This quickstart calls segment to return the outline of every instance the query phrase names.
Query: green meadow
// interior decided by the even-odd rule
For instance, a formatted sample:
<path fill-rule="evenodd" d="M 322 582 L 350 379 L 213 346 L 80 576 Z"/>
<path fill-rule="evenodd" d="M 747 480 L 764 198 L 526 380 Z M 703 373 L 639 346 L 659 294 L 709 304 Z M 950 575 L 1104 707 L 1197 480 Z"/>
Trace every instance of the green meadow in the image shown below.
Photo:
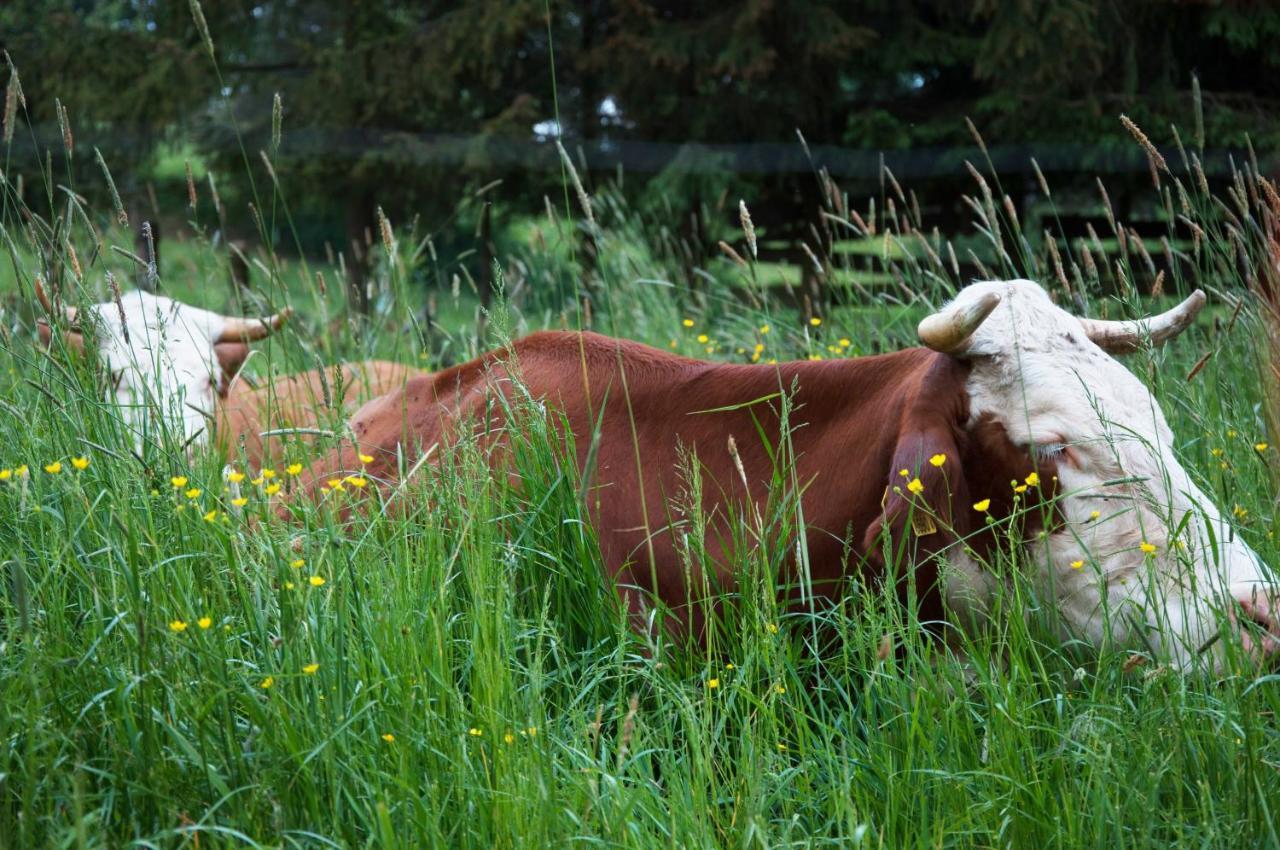
<path fill-rule="evenodd" d="M 361 511 L 349 522 L 301 500 L 288 520 L 272 510 L 293 488 L 289 468 L 246 469 L 247 505 L 232 504 L 220 456 L 160 429 L 137 450 L 93 359 L 38 344 L 33 279 L 54 279 L 70 304 L 108 302 L 107 272 L 127 284 L 135 275 L 132 240 L 110 204 L 94 208 L 48 173 L 42 185 L 4 186 L 0 394 L 0 847 L 1012 847 L 1280 847 L 1280 678 L 1265 670 L 1174 673 L 1157 658 L 1061 642 L 1046 604 L 1025 583 L 1016 539 L 998 566 L 1014 578 L 989 627 L 964 639 L 970 665 L 947 655 L 937 631 L 889 593 L 853 585 L 838 603 L 782 608 L 774 575 L 804 524 L 794 486 L 780 473 L 768 519 L 736 519 L 739 583 L 705 647 L 645 642 L 619 616 L 558 422 L 529 403 L 512 412 L 512 462 L 520 480 L 491 475 L 478 446 L 454 446 L 412 479 L 401 511 Z M 370 315 L 348 313 L 338 267 L 291 250 L 287 174 L 258 198 L 263 238 L 249 247 L 254 285 L 245 292 L 229 286 L 226 250 L 198 225 L 166 240 L 159 287 L 168 296 L 238 316 L 291 305 L 297 314 L 247 365 L 256 380 L 373 355 L 436 369 L 542 327 L 588 327 L 697 357 L 743 362 L 856 356 L 914 345 L 915 322 L 973 276 L 925 222 L 847 197 L 826 212 L 835 247 L 814 261 L 827 298 L 807 305 L 785 290 L 801 271 L 754 261 L 749 221 L 713 265 L 690 277 L 661 222 L 635 211 L 609 182 L 575 196 L 519 219 L 488 307 L 457 263 L 438 258 L 431 235 L 390 221 L 376 240 Z M 1104 238 L 1072 243 L 1026 232 L 1005 213 L 994 174 L 974 184 L 966 262 L 992 277 L 1030 276 L 1097 317 L 1141 316 L 1200 286 L 1212 301 L 1195 326 L 1164 349 L 1128 358 L 1171 420 L 1179 457 L 1269 564 L 1280 563 L 1274 536 L 1277 439 L 1268 416 L 1267 322 L 1253 291 L 1266 266 L 1277 212 L 1250 165 L 1222 197 L 1202 192 L 1190 154 L 1149 190 L 1169 229 L 1166 267 L 1117 222 Z M 286 460 L 306 465 L 320 448 L 296 444 Z M 713 556 L 692 546 L 689 564 Z"/>

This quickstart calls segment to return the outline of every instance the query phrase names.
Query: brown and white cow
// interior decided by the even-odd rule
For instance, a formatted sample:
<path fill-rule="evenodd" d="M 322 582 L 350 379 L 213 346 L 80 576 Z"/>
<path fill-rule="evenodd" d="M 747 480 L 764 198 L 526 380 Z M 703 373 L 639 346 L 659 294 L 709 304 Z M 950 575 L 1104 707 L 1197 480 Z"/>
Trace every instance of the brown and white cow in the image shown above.
<path fill-rule="evenodd" d="M 273 429 L 316 429 L 341 411 L 402 386 L 417 371 L 393 362 L 368 361 L 296 374 L 252 385 L 239 372 L 251 353 L 248 343 L 264 339 L 284 324 L 290 313 L 288 309 L 263 320 L 229 317 L 139 290 L 124 293 L 121 298 L 79 310 L 64 305 L 63 316 L 70 329 L 63 331 L 67 346 L 82 351 L 91 343 L 111 377 L 114 399 L 137 444 L 155 437 L 160 422 L 190 446 L 213 440 L 228 459 L 235 459 L 241 446 L 250 466 L 278 461 L 282 443 L 262 436 Z M 54 308 L 43 286 L 36 280 L 37 297 L 52 316 Z M 55 331 L 47 322 L 38 323 L 40 336 L 48 347 Z"/>
<path fill-rule="evenodd" d="M 1154 650 L 1185 668 L 1204 655 L 1219 669 L 1226 657 L 1220 627 L 1239 632 L 1244 649 L 1258 659 L 1280 653 L 1276 579 L 1176 459 L 1174 437 L 1154 396 L 1111 355 L 1168 339 L 1185 328 L 1205 301 L 1199 291 L 1172 311 L 1141 323 L 1077 319 L 1055 305 L 1037 283 L 1019 280 L 973 284 L 918 327 L 923 348 L 854 359 L 755 365 L 703 362 L 592 333 L 540 332 L 464 365 L 414 380 L 359 410 L 351 422 L 358 443 L 317 462 L 309 472 L 314 497 L 331 476 L 362 468 L 356 453 L 373 454 L 366 473 L 390 482 L 399 464 L 459 438 L 461 429 L 485 429 L 496 444 L 494 395 L 520 390 L 565 418 L 576 440 L 579 463 L 585 466 L 598 422 L 598 446 L 586 493 L 603 555 L 636 618 L 643 618 L 650 592 L 698 631 L 700 616 L 687 591 L 704 585 L 697 575 L 690 582 L 679 550 L 683 516 L 672 506 L 685 487 L 677 460 L 682 449 L 695 451 L 704 478 L 702 510 L 711 520 L 705 544 L 722 588 L 734 580 L 733 564 L 719 557 L 725 519 L 765 500 L 774 469 L 757 427 L 777 446 L 780 435 L 778 398 L 790 393 L 796 482 L 803 490 L 810 579 L 818 593 L 839 594 L 851 574 L 884 579 L 884 540 L 907 541 L 917 586 L 967 622 L 981 620 L 1004 580 L 989 568 L 996 546 L 1007 546 L 1011 518 L 1022 541 L 1020 560 L 1044 599 L 1056 600 L 1065 632 L 1099 646 Z M 725 443 L 735 440 L 741 472 Z"/>

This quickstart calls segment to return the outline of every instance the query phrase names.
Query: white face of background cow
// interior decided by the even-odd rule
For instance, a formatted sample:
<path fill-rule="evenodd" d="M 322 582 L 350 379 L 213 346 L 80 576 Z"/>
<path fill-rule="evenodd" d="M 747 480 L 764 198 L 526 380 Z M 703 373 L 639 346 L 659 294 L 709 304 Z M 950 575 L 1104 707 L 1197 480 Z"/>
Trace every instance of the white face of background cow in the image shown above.
<path fill-rule="evenodd" d="M 1217 638 L 1224 623 L 1239 633 L 1244 650 L 1256 659 L 1280 653 L 1280 592 L 1275 575 L 1240 537 L 1176 459 L 1174 437 L 1157 402 L 1144 384 L 1105 351 L 1133 351 L 1147 341 L 1157 344 L 1183 330 L 1205 301 L 1199 291 L 1176 309 L 1145 322 L 1109 322 L 1076 318 L 1055 305 L 1037 283 L 1020 280 L 977 283 L 964 289 L 948 307 L 921 323 L 920 336 L 927 346 L 967 360 L 971 365 L 968 387 L 972 424 L 985 414 L 1001 422 L 1013 442 L 1056 464 L 1058 479 L 1057 509 L 1064 522 L 1026 548 L 1042 598 L 1056 599 L 1066 630 L 1095 644 L 1155 650 L 1185 669 L 1204 657 L 1214 669 L 1222 669 L 1228 648 Z"/>
<path fill-rule="evenodd" d="M 119 303 L 109 301 L 80 310 L 64 306 L 65 320 L 75 328 L 67 334 L 68 343 L 77 349 L 92 343 L 109 374 L 115 398 L 124 419 L 140 443 L 145 434 L 155 435 L 157 418 L 181 436 L 184 443 L 198 444 L 207 441 L 215 406 L 248 354 L 247 342 L 266 337 L 283 323 L 288 310 L 262 321 L 229 317 L 141 291 L 124 292 Z M 37 281 L 37 294 L 48 311 L 54 309 L 42 287 Z"/>

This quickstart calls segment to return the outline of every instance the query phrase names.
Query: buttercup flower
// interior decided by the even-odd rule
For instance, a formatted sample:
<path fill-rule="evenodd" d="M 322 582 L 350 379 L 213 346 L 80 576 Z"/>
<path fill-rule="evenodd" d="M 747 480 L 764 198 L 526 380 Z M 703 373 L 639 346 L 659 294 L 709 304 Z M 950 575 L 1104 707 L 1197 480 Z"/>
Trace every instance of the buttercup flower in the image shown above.
<path fill-rule="evenodd" d="M 987 512 L 989 509 L 991 500 L 987 498 L 973 504 L 973 510 L 980 512 Z"/>
<path fill-rule="evenodd" d="M 690 328 L 694 327 L 695 323 L 693 319 L 689 318 L 682 319 L 682 325 L 686 328 Z"/>
<path fill-rule="evenodd" d="M 186 490 L 184 494 L 188 500 L 192 500 L 196 499 L 201 495 L 202 491 L 200 488 L 191 488 Z"/>
<path fill-rule="evenodd" d="M 313 675 L 317 672 L 320 667 L 319 663 L 313 663 L 306 665 L 302 668 L 303 673 L 307 675 Z"/>
<path fill-rule="evenodd" d="M 394 743 L 395 739 L 394 735 L 390 733 L 385 733 L 380 736 L 383 741 L 389 744 Z"/>
<path fill-rule="evenodd" d="M 57 474 L 61 472 L 62 468 L 62 464 L 58 461 L 54 461 L 54 462 L 44 465 L 44 472 L 51 474 Z"/>
<path fill-rule="evenodd" d="M 248 497 L 238 497 L 231 500 L 231 504 L 237 507 L 242 507 L 248 504 Z"/>
<path fill-rule="evenodd" d="M 206 630 L 212 626 L 212 618 L 205 616 L 198 619 L 197 624 L 200 629 Z"/>
<path fill-rule="evenodd" d="M 720 680 L 717 678 L 712 678 L 707 681 L 707 685 L 708 689 L 715 689 L 719 688 L 720 684 Z"/>
<path fill-rule="evenodd" d="M 907 489 L 912 493 L 918 495 L 924 492 L 925 488 L 919 478 L 913 478 L 907 485 Z"/>
<path fill-rule="evenodd" d="M 213 522 L 217 519 L 218 515 L 218 511 L 215 509 L 213 509 L 204 514 L 203 517 L 204 521 L 209 522 Z"/>
<path fill-rule="evenodd" d="M 361 476 L 348 476 L 344 479 L 344 483 L 346 483 L 357 488 L 364 488 L 367 484 L 367 479 Z"/>
<path fill-rule="evenodd" d="M 1154 554 L 1158 549 L 1155 545 L 1143 540 L 1140 544 L 1141 551 L 1148 555 Z"/>
<path fill-rule="evenodd" d="M 316 575 L 312 575 L 308 580 L 310 585 L 314 587 L 320 587 L 324 585 L 326 581 L 323 577 Z"/>
<path fill-rule="evenodd" d="M 259 686 L 263 689 L 267 689 L 271 688 L 274 683 L 274 679 L 272 676 L 268 676 L 261 681 Z"/>
<path fill-rule="evenodd" d="M 90 459 L 86 456 L 81 456 L 79 457 L 72 457 L 71 462 L 72 466 L 77 470 L 84 470 L 90 465 Z"/>
<path fill-rule="evenodd" d="M 816 327 L 820 326 L 822 323 L 822 319 L 816 316 L 809 319 L 809 323 L 811 326 Z"/>
<path fill-rule="evenodd" d="M 232 483 L 239 483 L 245 479 L 245 473 L 237 471 L 233 471 L 227 474 L 227 480 Z"/>
<path fill-rule="evenodd" d="M 294 462 L 286 467 L 286 472 L 291 476 L 297 476 L 302 470 L 302 464 Z"/>
<path fill-rule="evenodd" d="M 173 476 L 170 480 L 172 486 L 176 489 L 180 489 L 186 486 L 188 482 L 188 478 L 185 476 Z"/>
<path fill-rule="evenodd" d="M 1084 565 L 1084 560 L 1075 560 L 1070 563 L 1070 567 L 1077 570 L 1082 569 Z"/>
<path fill-rule="evenodd" d="M 483 730 L 477 727 L 472 727 L 468 729 L 468 734 L 473 737 L 481 737 L 483 734 Z"/>
<path fill-rule="evenodd" d="M 512 745 L 515 741 L 515 735 L 509 731 L 504 734 L 504 742 L 508 745 Z"/>
<path fill-rule="evenodd" d="M 274 483 L 264 488 L 264 493 L 268 496 L 272 496 L 279 492 L 282 486 L 278 483 Z"/>
<path fill-rule="evenodd" d="M 1266 442 L 1259 442 L 1254 445 L 1255 450 L 1259 452 L 1263 452 L 1267 450 L 1270 445 Z"/>
<path fill-rule="evenodd" d="M 1025 483 L 1030 487 L 1035 487 L 1039 485 L 1040 481 L 1039 474 L 1033 471 L 1025 479 Z"/>
<path fill-rule="evenodd" d="M 187 629 L 188 625 L 185 621 L 176 619 L 169 622 L 168 626 L 171 631 L 177 633 L 181 633 Z"/>
<path fill-rule="evenodd" d="M 0 469 L 0 481 L 4 481 L 9 480 L 12 475 L 12 469 L 8 468 L 3 468 L 5 469 Z"/>
<path fill-rule="evenodd" d="M 932 456 L 929 461 L 932 466 L 937 467 L 942 467 L 945 463 L 948 457 L 943 453 L 939 453 Z"/>
<path fill-rule="evenodd" d="M 305 560 L 300 558 L 291 561 L 291 566 L 296 569 L 299 569 L 305 565 Z"/>
<path fill-rule="evenodd" d="M 374 462 L 374 457 L 370 455 L 361 453 L 363 454 L 358 454 L 358 458 L 362 464 L 368 464 Z"/>

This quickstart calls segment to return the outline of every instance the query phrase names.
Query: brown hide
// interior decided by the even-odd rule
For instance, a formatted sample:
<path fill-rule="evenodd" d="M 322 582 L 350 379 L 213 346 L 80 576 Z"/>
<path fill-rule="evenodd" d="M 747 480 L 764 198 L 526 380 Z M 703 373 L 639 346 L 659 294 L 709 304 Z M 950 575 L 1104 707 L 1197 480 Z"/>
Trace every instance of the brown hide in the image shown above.
<path fill-rule="evenodd" d="M 254 387 L 242 377 L 234 379 L 216 408 L 215 438 L 218 449 L 234 460 L 242 446 L 247 463 L 253 467 L 282 463 L 285 437 L 263 438 L 262 432 L 280 429 L 306 429 L 333 430 L 341 427 L 344 413 L 369 400 L 401 388 L 412 377 L 423 373 L 398 363 L 373 360 L 286 376 Z M 219 344 L 219 358 L 225 366 L 228 360 Z M 298 435 L 306 443 L 314 442 L 314 437 Z M 233 360 L 236 352 L 227 352 Z"/>
<path fill-rule="evenodd" d="M 682 615 L 689 601 L 682 558 L 670 528 L 684 519 L 677 507 L 686 489 L 678 462 L 681 449 L 695 451 L 701 469 L 704 513 L 711 518 L 706 544 L 722 587 L 730 586 L 735 571 L 724 550 L 726 516 L 764 507 L 774 470 L 756 423 L 776 448 L 780 442 L 780 395 L 794 391 L 790 421 L 814 590 L 829 597 L 838 594 L 847 575 L 861 571 L 867 580 L 886 578 L 880 529 L 887 524 L 896 545 L 905 540 L 912 553 L 902 561 L 914 564 L 924 617 L 940 618 L 934 568 L 923 556 L 965 535 L 976 550 L 993 543 L 971 501 L 992 496 L 994 514 L 1010 510 L 1010 479 L 1025 477 L 1032 469 L 1031 457 L 1008 442 L 1001 427 L 985 421 L 968 433 L 967 367 L 962 361 L 924 349 L 856 359 L 757 365 L 710 363 L 680 357 L 628 341 L 586 333 L 544 331 L 513 343 L 519 374 L 530 395 L 566 416 L 574 437 L 580 467 L 587 459 L 594 422 L 600 422 L 599 448 L 587 498 L 606 564 L 620 585 L 650 591 Z M 332 475 L 361 468 L 356 451 L 375 455 L 367 470 L 377 480 L 393 479 L 400 445 L 411 458 L 437 443 L 446 452 L 460 422 L 492 421 L 502 408 L 485 402 L 495 388 L 509 393 L 508 352 L 497 352 L 443 372 L 410 380 L 402 390 L 365 405 L 351 420 L 360 447 L 346 447 L 315 463 L 304 478 L 312 495 Z M 907 482 L 916 475 L 922 480 L 924 503 L 942 519 L 937 531 L 918 536 L 910 531 Z M 733 436 L 747 481 L 745 489 L 726 443 Z M 639 594 L 623 592 L 634 615 L 644 613 Z M 702 619 L 696 610 L 686 614 L 696 635 Z M 949 458 L 940 469 L 928 463 L 935 453 Z M 795 559 L 790 559 L 784 580 L 794 579 Z M 905 588 L 905 574 L 891 577 Z"/>

